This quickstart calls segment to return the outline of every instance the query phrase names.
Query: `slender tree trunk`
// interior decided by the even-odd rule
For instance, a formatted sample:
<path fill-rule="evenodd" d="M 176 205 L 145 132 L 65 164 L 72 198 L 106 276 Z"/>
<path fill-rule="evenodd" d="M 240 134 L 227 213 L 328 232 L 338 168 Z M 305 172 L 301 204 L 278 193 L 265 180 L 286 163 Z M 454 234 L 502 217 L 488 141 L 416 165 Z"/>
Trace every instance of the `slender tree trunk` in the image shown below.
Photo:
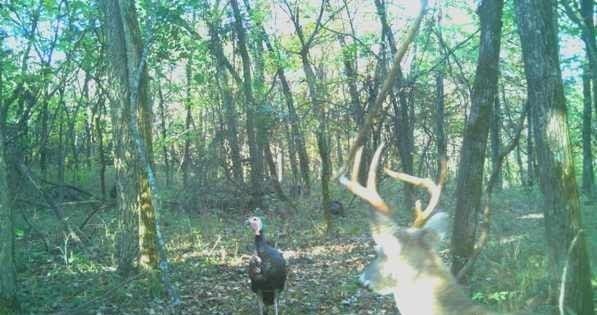
<path fill-rule="evenodd" d="M 9 201 L 9 190 L 7 178 L 8 174 L 8 166 L 5 155 L 9 153 L 5 148 L 6 139 L 4 134 L 6 125 L 5 108 L 2 91 L 3 84 L 2 79 L 2 51 L 0 51 L 0 228 L 0 314 L 18 314 L 19 308 L 17 300 L 17 280 L 15 256 L 14 210 L 12 206 L 13 202 Z M 0 44 L 2 43 L 2 39 L 0 39 Z"/>
<path fill-rule="evenodd" d="M 158 105 L 160 116 L 160 132 L 162 144 L 162 157 L 164 165 L 164 169 L 166 182 L 166 185 L 170 185 L 172 179 L 172 175 L 170 162 L 168 150 L 167 131 L 167 127 L 166 119 L 167 121 L 166 112 L 166 106 L 161 86 L 158 81 Z"/>
<path fill-rule="evenodd" d="M 186 87 L 185 110 L 186 111 L 185 128 L 186 132 L 184 144 L 183 159 L 182 163 L 183 181 L 183 185 L 185 190 L 190 189 L 191 185 L 189 175 L 190 177 L 191 157 L 191 139 L 190 132 L 192 124 L 193 116 L 192 118 L 191 98 L 190 94 L 191 84 L 192 71 L 191 66 L 188 60 L 185 69 L 187 86 Z"/>
<path fill-rule="evenodd" d="M 594 190 L 593 191 L 594 180 L 592 146 L 591 140 L 592 136 L 592 112 L 591 83 L 589 70 L 587 64 L 583 69 L 584 73 L 582 78 L 583 82 L 583 123 L 582 130 L 583 152 L 583 162 L 582 185 L 583 192 L 588 196 L 592 197 Z"/>
<path fill-rule="evenodd" d="M 254 28 L 251 45 L 253 55 L 254 67 L 254 94 L 256 97 L 256 111 L 255 115 L 256 121 L 256 130 L 258 145 L 263 151 L 263 155 L 270 171 L 269 173 L 273 189 L 280 200 L 288 203 L 289 199 L 285 195 L 278 180 L 275 164 L 271 148 L 269 129 L 270 129 L 274 118 L 266 108 L 273 105 L 266 105 L 268 101 L 265 94 L 266 93 L 264 72 L 265 70 L 265 61 L 263 56 L 264 46 L 263 44 L 265 35 L 263 29 L 259 28 Z M 246 11 L 251 12 L 249 6 Z M 246 7 L 249 1 L 245 1 Z"/>
<path fill-rule="evenodd" d="M 344 73 L 346 77 L 350 99 L 350 108 L 352 116 L 357 125 L 358 130 L 364 125 L 365 119 L 365 114 L 360 99 L 357 84 L 357 71 L 355 68 L 355 58 L 352 54 L 349 49 L 344 49 L 342 52 L 343 57 Z M 365 146 L 363 150 L 361 164 L 361 169 L 366 169 L 370 156 L 370 151 L 369 146 Z M 366 184 L 367 172 L 360 172 L 358 179 L 361 184 Z M 339 36 L 339 41 L 342 47 L 347 47 L 343 36 Z"/>
<path fill-rule="evenodd" d="M 393 95 L 398 98 L 392 102 L 394 113 L 394 133 L 403 172 L 409 174 L 414 174 L 414 124 L 411 120 L 409 106 L 412 107 L 408 99 L 408 94 L 404 85 L 404 75 L 399 67 L 398 72 L 397 79 L 394 85 L 394 93 L 389 95 Z M 376 10 L 381 23 L 383 36 L 386 40 L 393 57 L 397 52 L 397 48 L 393 33 L 389 24 L 384 0 L 375 0 Z M 414 208 L 414 187 L 409 184 L 405 184 L 403 205 L 409 210 Z"/>
<path fill-rule="evenodd" d="M 47 172 L 48 150 L 47 145 L 48 147 L 49 129 L 48 123 L 49 117 L 48 100 L 44 99 L 42 102 L 41 117 L 41 133 L 40 137 L 39 160 L 41 177 L 45 179 L 47 178 Z"/>
<path fill-rule="evenodd" d="M 103 95 L 99 97 L 97 106 L 98 108 L 98 112 L 95 118 L 95 125 L 97 141 L 98 146 L 97 157 L 100 169 L 99 171 L 101 192 L 102 194 L 102 199 L 106 199 L 106 182 L 105 177 L 107 164 L 104 145 L 104 135 L 103 120 L 102 118 L 105 111 L 104 104 L 105 99 Z"/>
<path fill-rule="evenodd" d="M 481 29 L 479 54 L 473 90 L 471 109 L 465 128 L 458 173 L 456 195 L 455 217 L 451 241 L 452 263 L 452 272 L 457 275 L 462 267 L 471 259 L 476 241 L 476 234 L 481 203 L 485 155 L 491 114 L 497 93 L 498 70 L 501 34 L 501 21 L 503 0 L 489 0 L 481 2 L 477 11 L 480 17 Z M 466 277 L 459 280 L 466 282 Z"/>
<path fill-rule="evenodd" d="M 58 106 L 60 106 L 58 118 L 58 155 L 57 180 L 59 185 L 58 190 L 57 202 L 60 203 L 64 201 L 64 194 L 65 172 L 65 159 L 64 136 L 64 126 L 63 128 L 65 118 L 62 113 L 66 110 L 62 101 L 62 96 L 63 92 L 61 91 L 60 101 Z"/>
<path fill-rule="evenodd" d="M 515 151 L 516 161 L 516 165 L 518 170 L 518 174 L 519 182 L 521 186 L 524 184 L 525 175 L 524 170 L 520 145 L 517 145 Z M 508 183 L 512 184 L 516 176 L 513 170 L 512 164 L 508 157 L 504 157 L 503 166 L 501 167 L 505 170 L 501 173 L 503 173 L 504 177 Z"/>
<path fill-rule="evenodd" d="M 329 145 L 327 131 L 327 119 L 323 103 L 322 96 L 318 88 L 315 75 L 312 67 L 309 61 L 307 47 L 303 46 L 301 57 L 304 72 L 306 76 L 310 99 L 316 113 L 318 121 L 318 127 L 316 133 L 317 144 L 321 162 L 321 169 L 320 173 L 321 181 L 322 201 L 321 205 L 325 220 L 328 232 L 331 232 L 333 228 L 333 221 L 329 206 L 331 199 L 329 189 L 329 183 L 331 175 L 331 164 L 329 152 Z"/>
<path fill-rule="evenodd" d="M 591 272 L 583 230 L 580 201 L 575 177 L 574 164 L 568 131 L 566 105 L 559 60 L 557 15 L 555 1 L 549 0 L 515 0 L 517 24 L 522 45 L 523 59 L 528 89 L 527 89 L 539 165 L 539 182 L 543 196 L 543 210 L 545 219 L 548 265 L 548 273 L 551 286 L 551 297 L 559 299 L 560 314 L 567 313 L 589 315 L 594 314 L 591 280 Z"/>
<path fill-rule="evenodd" d="M 302 29 L 299 25 L 295 25 L 295 30 L 301 42 L 301 52 L 300 54 L 304 73 L 305 73 L 310 99 L 318 120 L 318 127 L 316 133 L 317 144 L 321 162 L 321 172 L 320 170 L 322 198 L 321 206 L 326 224 L 326 229 L 329 234 L 333 229 L 333 224 L 332 215 L 329 207 L 331 199 L 329 188 L 329 183 L 331 176 L 331 168 L 330 151 L 328 137 L 326 112 L 324 107 L 323 94 L 317 84 L 317 80 L 312 66 L 309 60 L 309 50 Z"/>
<path fill-rule="evenodd" d="M 584 24 L 584 27 L 581 26 L 581 37 L 585 44 L 585 49 L 588 60 L 590 78 L 592 89 L 592 100 L 595 111 L 597 112 L 597 43 L 595 31 L 594 9 L 595 5 L 595 0 L 581 0 L 580 9 Z"/>
<path fill-rule="evenodd" d="M 303 193 L 309 194 L 310 190 L 310 173 L 309 158 L 306 149 L 303 133 L 298 115 L 295 108 L 294 101 L 289 84 L 284 73 L 283 68 L 279 67 L 278 74 L 280 82 L 289 114 L 289 118 L 291 129 L 291 138 L 298 154 L 301 176 L 304 187 Z"/>
<path fill-rule="evenodd" d="M 295 208 L 294 204 L 290 200 L 283 191 L 278 177 L 279 175 L 276 169 L 276 164 L 271 150 L 270 143 L 267 143 L 264 148 L 264 154 L 270 173 L 270 177 L 274 191 L 278 199 L 288 204 L 291 208 Z"/>
<path fill-rule="evenodd" d="M 296 192 L 293 188 L 299 184 L 299 174 L 298 165 L 297 154 L 295 146 L 295 142 L 292 137 L 290 129 L 290 124 L 284 120 L 284 129 L 287 141 L 288 149 L 288 158 L 290 166 L 292 177 L 291 192 L 291 196 Z"/>
<path fill-rule="evenodd" d="M 231 4 L 235 20 L 235 26 L 238 42 L 238 48 L 241 56 L 243 69 L 243 84 L 242 88 L 245 99 L 245 104 L 247 115 L 246 121 L 247 125 L 247 131 L 251 168 L 251 198 L 250 207 L 255 208 L 263 208 L 264 205 L 262 188 L 263 184 L 263 151 L 259 144 L 257 137 L 256 118 L 256 104 L 252 86 L 253 82 L 251 72 L 251 63 L 247 46 L 246 32 L 244 28 L 240 9 L 237 0 L 231 0 Z"/>
<path fill-rule="evenodd" d="M 91 172 L 92 168 L 93 144 L 94 144 L 93 140 L 94 118 L 97 112 L 97 106 L 91 106 L 90 104 L 92 103 L 89 97 L 89 90 L 88 85 L 85 85 L 82 98 L 83 98 L 83 104 L 86 108 L 85 109 L 84 119 L 85 123 L 84 130 L 84 142 L 85 162 L 86 170 Z M 90 77 L 88 73 L 86 73 L 86 77 Z"/>
<path fill-rule="evenodd" d="M 501 152 L 501 127 L 502 123 L 501 114 L 501 104 L 496 93 L 493 110 L 493 115 L 491 115 L 490 140 L 491 138 L 491 148 L 492 170 L 497 169 L 498 164 L 498 160 Z M 503 184 L 503 180 L 502 171 L 498 169 L 498 173 L 494 185 L 494 189 L 498 191 L 502 189 Z"/>
<path fill-rule="evenodd" d="M 536 173 L 535 162 L 535 157 L 533 141 L 533 126 L 530 109 L 527 114 L 528 115 L 527 120 L 527 177 L 525 183 L 529 187 L 534 185 L 535 173 Z"/>
<path fill-rule="evenodd" d="M 142 161 L 137 156 L 139 167 L 138 172 L 137 187 L 138 191 L 137 196 L 138 201 L 139 239 L 139 265 L 145 269 L 157 269 L 159 260 L 158 249 L 155 213 L 154 205 L 152 199 L 152 191 L 149 182 L 148 174 L 143 167 Z M 151 101 L 149 95 L 149 78 L 146 67 L 142 74 L 139 90 L 139 125 L 145 148 L 144 154 L 146 154 L 145 160 L 153 166 L 153 145 L 152 136 L 153 112 L 151 106 Z M 139 54 L 141 50 L 142 44 L 139 37 Z"/>
<path fill-rule="evenodd" d="M 436 74 L 436 108 L 434 117 L 435 119 L 435 124 L 436 144 L 437 148 L 438 162 L 436 176 L 439 181 L 442 175 L 441 173 L 443 168 L 441 163 L 447 163 L 448 158 L 447 151 L 447 138 L 445 134 L 445 129 L 444 125 L 445 115 L 444 92 L 444 81 L 443 72 L 439 71 Z"/>
<path fill-rule="evenodd" d="M 238 135 L 238 115 L 233 96 L 229 83 L 228 76 L 225 69 L 226 61 L 220 37 L 220 31 L 217 25 L 208 22 L 208 29 L 210 36 L 210 46 L 213 54 L 216 60 L 216 81 L 224 109 L 226 119 L 227 131 L 226 135 L 230 146 L 230 152 L 231 156 L 233 173 L 235 178 L 239 183 L 244 183 L 244 178 L 241 151 Z M 239 75 L 235 73 L 234 75 Z"/>
<path fill-rule="evenodd" d="M 237 182 L 243 183 L 244 179 L 242 165 L 238 135 L 238 124 L 237 120 L 238 114 L 234 104 L 231 92 L 228 83 L 227 75 L 224 70 L 223 67 L 219 66 L 217 71 L 220 75 L 216 78 L 219 88 L 224 108 L 227 131 L 226 133 L 230 148 L 233 175 Z"/>

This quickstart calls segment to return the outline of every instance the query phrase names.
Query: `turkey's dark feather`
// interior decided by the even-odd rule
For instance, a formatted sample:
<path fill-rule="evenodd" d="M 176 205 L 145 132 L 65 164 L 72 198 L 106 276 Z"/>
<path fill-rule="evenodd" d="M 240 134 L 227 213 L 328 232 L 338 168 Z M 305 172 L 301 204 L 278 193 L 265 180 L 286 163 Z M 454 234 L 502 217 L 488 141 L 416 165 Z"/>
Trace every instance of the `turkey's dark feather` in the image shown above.
<path fill-rule="evenodd" d="M 260 295 L 264 304 L 269 305 L 273 304 L 275 297 L 284 287 L 287 275 L 286 263 L 281 253 L 276 249 L 265 242 L 263 235 L 255 236 L 256 254 L 251 257 L 249 264 L 249 275 L 251 282 L 251 289 L 256 293 Z"/>

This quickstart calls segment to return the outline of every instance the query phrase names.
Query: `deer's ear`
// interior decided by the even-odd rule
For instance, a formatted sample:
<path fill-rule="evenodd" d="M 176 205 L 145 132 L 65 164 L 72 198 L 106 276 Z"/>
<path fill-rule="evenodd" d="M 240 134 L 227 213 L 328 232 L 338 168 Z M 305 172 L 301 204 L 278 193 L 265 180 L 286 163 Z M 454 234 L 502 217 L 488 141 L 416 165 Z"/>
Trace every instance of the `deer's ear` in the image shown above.
<path fill-rule="evenodd" d="M 448 220 L 449 218 L 446 212 L 438 212 L 428 219 L 427 223 L 424 225 L 423 229 L 428 232 L 433 232 L 435 238 L 440 241 L 445 239 L 448 231 Z"/>

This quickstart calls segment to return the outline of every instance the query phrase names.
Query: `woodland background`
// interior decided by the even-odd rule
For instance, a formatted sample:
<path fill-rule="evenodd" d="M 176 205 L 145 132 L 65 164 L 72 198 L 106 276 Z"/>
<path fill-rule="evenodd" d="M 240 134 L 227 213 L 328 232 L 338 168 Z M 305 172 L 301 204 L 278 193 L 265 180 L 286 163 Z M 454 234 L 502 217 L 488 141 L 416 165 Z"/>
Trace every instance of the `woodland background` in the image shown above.
<path fill-rule="evenodd" d="M 441 205 L 454 219 L 453 233 L 441 252 L 455 275 L 465 268 L 461 278 L 474 300 L 500 311 L 529 310 L 536 314 L 554 314 L 562 266 L 571 261 L 569 314 L 594 314 L 597 257 L 597 224 L 593 150 L 597 142 L 597 53 L 594 24 L 595 4 L 592 0 L 430 1 L 419 25 L 415 21 L 422 5 L 417 1 L 264 1 L 235 1 L 20 0 L 0 2 L 0 314 L 165 314 L 175 306 L 184 314 L 242 314 L 256 312 L 245 269 L 253 238 L 242 223 L 250 214 L 263 216 L 270 240 L 286 253 L 291 269 L 288 288 L 281 301 L 285 314 L 374 314 L 397 313 L 391 297 L 379 297 L 357 286 L 358 271 L 373 257 L 366 206 L 340 187 L 334 177 L 352 158 L 350 151 L 359 131 L 364 130 L 365 163 L 379 143 L 385 142 L 384 166 L 422 177 L 440 178 L 443 162 L 447 168 Z M 406 226 L 416 199 L 427 199 L 425 192 L 381 177 L 381 193 L 396 209 L 396 219 Z M 406 44 L 410 44 L 397 68 L 392 66 Z M 414 24 L 419 29 L 410 43 L 407 32 Z M 532 22 L 546 23 L 534 34 Z M 342 202 L 343 210 L 331 207 L 333 200 Z"/>

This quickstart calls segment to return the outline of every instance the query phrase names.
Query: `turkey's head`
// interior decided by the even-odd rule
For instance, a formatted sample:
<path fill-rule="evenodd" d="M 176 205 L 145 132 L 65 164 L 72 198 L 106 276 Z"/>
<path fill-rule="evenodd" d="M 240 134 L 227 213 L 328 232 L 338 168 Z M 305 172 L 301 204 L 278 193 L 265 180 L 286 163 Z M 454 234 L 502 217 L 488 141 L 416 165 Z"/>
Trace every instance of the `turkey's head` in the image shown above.
<path fill-rule="evenodd" d="M 259 217 L 253 216 L 246 221 L 254 231 L 255 233 L 255 235 L 260 235 L 263 225 L 261 220 Z"/>

